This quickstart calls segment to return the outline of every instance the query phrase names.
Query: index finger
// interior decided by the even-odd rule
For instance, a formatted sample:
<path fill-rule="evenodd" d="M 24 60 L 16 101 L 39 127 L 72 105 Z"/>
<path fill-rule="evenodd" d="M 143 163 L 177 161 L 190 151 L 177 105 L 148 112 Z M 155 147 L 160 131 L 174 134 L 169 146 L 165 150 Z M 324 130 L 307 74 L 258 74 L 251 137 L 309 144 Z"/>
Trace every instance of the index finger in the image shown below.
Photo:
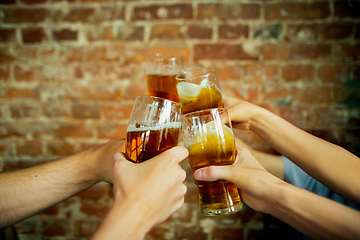
<path fill-rule="evenodd" d="M 154 158 L 174 159 L 179 163 L 183 161 L 189 154 L 188 150 L 185 147 L 181 146 L 176 146 L 174 147 L 169 149 L 155 157 Z"/>

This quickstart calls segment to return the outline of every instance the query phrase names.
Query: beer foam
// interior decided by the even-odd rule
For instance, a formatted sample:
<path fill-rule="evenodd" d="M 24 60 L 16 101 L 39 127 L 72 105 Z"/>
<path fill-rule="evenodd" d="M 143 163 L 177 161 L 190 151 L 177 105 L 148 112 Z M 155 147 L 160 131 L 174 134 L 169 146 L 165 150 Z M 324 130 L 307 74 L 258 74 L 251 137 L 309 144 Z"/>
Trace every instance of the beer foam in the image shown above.
<path fill-rule="evenodd" d="M 150 124 L 152 123 L 145 122 L 141 123 L 141 122 L 137 124 L 141 125 L 138 127 L 133 124 L 127 126 L 127 132 L 131 132 L 138 131 L 141 129 L 142 131 L 155 130 L 159 130 L 167 128 L 181 128 L 181 122 L 170 122 L 159 124 L 161 123 L 156 123 L 156 125 Z"/>
<path fill-rule="evenodd" d="M 213 121 L 204 125 L 204 128 L 196 132 L 194 138 L 187 144 L 188 149 L 191 154 L 199 154 L 203 151 L 211 152 L 228 151 L 232 151 L 235 147 L 234 136 L 232 130 L 224 124 L 217 124 Z"/>

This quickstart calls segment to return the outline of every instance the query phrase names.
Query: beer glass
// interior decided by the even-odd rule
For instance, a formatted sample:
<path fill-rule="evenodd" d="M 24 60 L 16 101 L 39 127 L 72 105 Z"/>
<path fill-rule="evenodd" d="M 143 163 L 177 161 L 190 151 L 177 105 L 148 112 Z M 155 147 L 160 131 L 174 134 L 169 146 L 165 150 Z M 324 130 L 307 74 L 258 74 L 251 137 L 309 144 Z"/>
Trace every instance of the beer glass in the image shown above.
<path fill-rule="evenodd" d="M 148 91 L 147 95 L 155 96 L 165 98 L 174 101 L 179 102 L 178 96 L 176 88 L 176 81 L 175 77 L 183 71 L 184 63 L 183 56 L 176 54 L 164 54 L 158 53 L 156 54 L 147 56 L 147 65 L 146 69 L 147 73 L 147 89 Z"/>
<path fill-rule="evenodd" d="M 202 109 L 219 108 L 223 107 L 222 94 L 221 94 L 219 81 L 216 70 L 215 68 L 196 68 L 198 69 L 189 70 L 182 73 L 176 76 L 177 84 L 177 89 L 179 97 L 180 102 L 183 106 L 183 110 L 184 114 L 195 111 L 202 110 Z"/>
<path fill-rule="evenodd" d="M 194 173 L 197 169 L 213 165 L 217 166 L 226 165 L 230 165 L 234 163 L 236 156 L 235 141 L 227 109 L 223 108 L 214 108 L 190 113 L 183 115 L 182 121 L 183 137 L 185 146 L 189 152 L 188 160 Z M 196 181 L 195 182 L 198 187 L 199 193 L 199 199 L 200 211 L 203 215 L 207 216 L 224 215 L 236 212 L 241 209 L 242 204 L 238 190 L 236 185 L 226 180 L 208 181 Z"/>
<path fill-rule="evenodd" d="M 151 96 L 138 96 L 135 101 L 128 124 L 126 136 L 125 157 L 129 160 L 136 163 L 140 163 L 149 159 L 165 151 L 166 150 L 178 145 L 179 137 L 181 129 L 181 123 L 182 107 L 180 104 L 170 100 Z"/>

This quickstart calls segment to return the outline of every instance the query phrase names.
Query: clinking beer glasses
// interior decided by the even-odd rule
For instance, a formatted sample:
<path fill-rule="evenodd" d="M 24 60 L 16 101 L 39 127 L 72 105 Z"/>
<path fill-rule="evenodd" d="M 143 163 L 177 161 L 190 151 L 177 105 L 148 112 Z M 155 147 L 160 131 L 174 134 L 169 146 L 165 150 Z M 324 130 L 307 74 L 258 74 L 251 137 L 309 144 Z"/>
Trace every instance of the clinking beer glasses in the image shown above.
<path fill-rule="evenodd" d="M 173 101 L 179 102 L 178 96 L 176 88 L 176 81 L 175 77 L 183 71 L 184 63 L 183 56 L 176 54 L 162 54 L 158 53 L 156 54 L 147 56 L 147 87 L 148 91 L 147 95 L 155 96 L 164 98 L 169 99 Z"/>
<path fill-rule="evenodd" d="M 224 165 L 230 165 L 234 163 L 236 155 L 235 142 L 230 120 L 227 109 L 223 108 L 216 108 L 193 112 L 183 115 L 182 121 L 183 137 L 185 146 L 189 152 L 188 160 L 193 171 L 205 167 L 213 165 L 219 166 Z M 223 215 L 236 212 L 241 209 L 242 205 L 237 187 L 232 183 L 224 180 L 212 181 L 214 182 L 200 181 L 195 181 L 199 189 L 200 212 L 204 215 L 208 216 Z"/>
<path fill-rule="evenodd" d="M 217 108 L 223 107 L 222 95 L 220 89 L 219 81 L 216 70 L 215 68 L 197 68 L 197 69 L 186 71 L 176 76 L 177 84 L 177 89 L 179 97 L 180 102 L 183 106 L 183 110 L 184 114 L 191 112 L 200 110 L 204 109 Z"/>
<path fill-rule="evenodd" d="M 126 136 L 125 157 L 129 160 L 138 163 L 145 161 L 161 153 L 170 148 L 178 145 L 179 137 L 181 129 L 181 122 L 182 106 L 178 103 L 166 99 L 150 96 L 138 96 L 135 101 L 130 117 Z"/>

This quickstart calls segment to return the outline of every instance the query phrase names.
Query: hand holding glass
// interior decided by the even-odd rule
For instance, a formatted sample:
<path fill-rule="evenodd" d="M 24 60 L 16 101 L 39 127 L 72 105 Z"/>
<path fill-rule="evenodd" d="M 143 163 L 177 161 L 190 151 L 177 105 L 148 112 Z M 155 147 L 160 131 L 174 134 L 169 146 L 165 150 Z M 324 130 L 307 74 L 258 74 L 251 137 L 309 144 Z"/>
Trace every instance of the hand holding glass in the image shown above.
<path fill-rule="evenodd" d="M 189 152 L 188 159 L 193 172 L 200 168 L 207 167 L 213 165 L 217 166 L 226 165 L 230 165 L 234 163 L 236 155 L 235 141 L 227 109 L 222 108 L 210 109 L 185 114 L 182 119 L 182 123 L 184 143 Z M 200 211 L 203 215 L 212 216 L 233 213 L 241 209 L 242 204 L 240 198 L 238 190 L 235 184 L 224 180 L 213 181 L 215 182 L 200 181 L 196 181 L 199 191 Z"/>

